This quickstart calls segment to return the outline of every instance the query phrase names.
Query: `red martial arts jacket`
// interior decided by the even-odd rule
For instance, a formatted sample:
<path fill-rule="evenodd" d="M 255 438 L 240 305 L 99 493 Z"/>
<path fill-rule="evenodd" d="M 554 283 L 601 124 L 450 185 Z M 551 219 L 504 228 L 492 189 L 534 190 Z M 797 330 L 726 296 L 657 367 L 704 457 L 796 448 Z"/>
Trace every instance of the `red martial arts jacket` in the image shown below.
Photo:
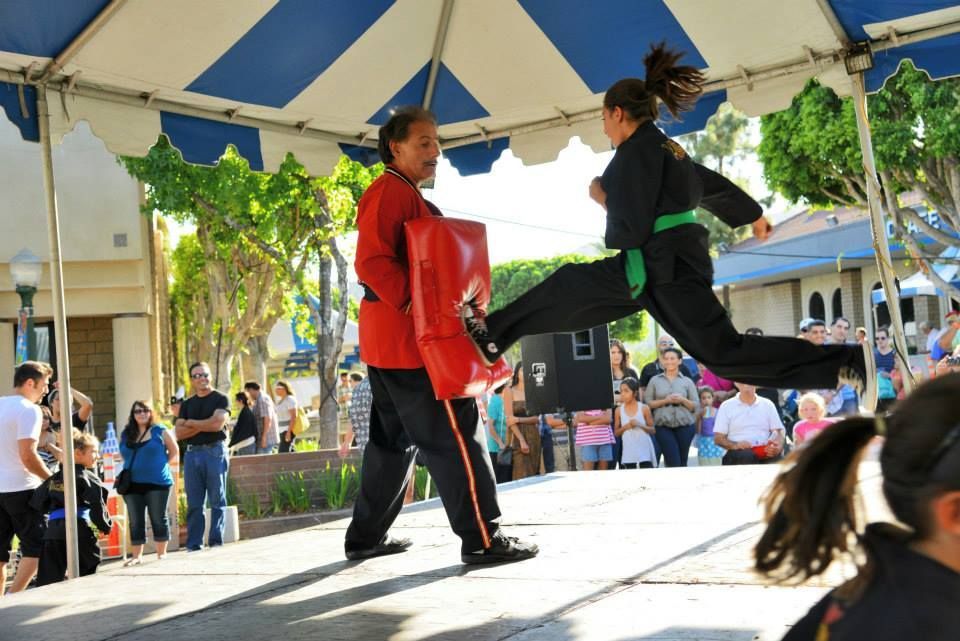
<path fill-rule="evenodd" d="M 428 204 L 414 187 L 395 175 L 384 173 L 371 184 L 358 203 L 357 225 L 359 232 L 355 263 L 355 270 L 360 281 L 376 295 L 379 301 L 361 300 L 359 330 L 361 360 L 376 367 L 390 369 L 416 369 L 424 366 L 416 342 L 412 315 L 402 311 L 411 302 L 410 273 L 403 225 L 408 220 L 434 214 Z"/>

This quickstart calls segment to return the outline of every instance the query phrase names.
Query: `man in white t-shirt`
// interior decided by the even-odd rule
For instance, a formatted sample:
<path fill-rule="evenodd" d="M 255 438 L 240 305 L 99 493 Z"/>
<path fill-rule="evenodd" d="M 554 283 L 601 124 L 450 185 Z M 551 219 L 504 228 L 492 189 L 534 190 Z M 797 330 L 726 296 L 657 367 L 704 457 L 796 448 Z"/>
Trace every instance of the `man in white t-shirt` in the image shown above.
<path fill-rule="evenodd" d="M 755 386 L 738 383 L 734 383 L 740 391 L 737 395 L 722 403 L 717 413 L 714 428 L 714 438 L 716 445 L 728 451 L 722 460 L 723 465 L 731 465 L 774 462 L 781 459 L 784 442 L 784 427 L 774 405 L 770 400 L 757 396 Z"/>
<path fill-rule="evenodd" d="M 46 395 L 52 370 L 48 364 L 28 360 L 15 369 L 13 395 L 0 397 L 0 595 L 3 594 L 7 576 L 6 568 L 14 534 L 19 539 L 22 558 L 10 592 L 24 590 L 37 571 L 43 533 L 44 516 L 28 506 L 34 490 L 52 474 L 36 451 L 41 432 L 42 415 L 38 403 Z"/>

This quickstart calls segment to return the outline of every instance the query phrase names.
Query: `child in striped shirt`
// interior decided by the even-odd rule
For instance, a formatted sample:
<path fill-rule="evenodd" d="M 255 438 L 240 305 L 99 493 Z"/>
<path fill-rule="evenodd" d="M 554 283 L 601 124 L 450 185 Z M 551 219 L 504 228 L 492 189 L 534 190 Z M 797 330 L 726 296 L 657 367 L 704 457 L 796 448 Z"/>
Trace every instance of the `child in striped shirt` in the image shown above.
<path fill-rule="evenodd" d="M 612 427 L 611 410 L 590 410 L 576 413 L 574 419 L 577 426 L 576 430 L 575 443 L 581 450 L 581 455 L 584 470 L 589 471 L 594 469 L 607 470 L 613 458 L 613 445 L 615 441 Z"/>

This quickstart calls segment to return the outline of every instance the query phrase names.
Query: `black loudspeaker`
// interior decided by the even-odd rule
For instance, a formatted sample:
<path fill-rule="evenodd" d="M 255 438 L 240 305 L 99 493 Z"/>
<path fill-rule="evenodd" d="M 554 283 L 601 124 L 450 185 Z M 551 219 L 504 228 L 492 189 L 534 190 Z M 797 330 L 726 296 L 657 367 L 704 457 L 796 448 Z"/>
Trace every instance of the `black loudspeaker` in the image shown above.
<path fill-rule="evenodd" d="M 562 411 L 571 412 L 612 408 L 614 403 L 608 331 L 606 325 L 578 332 L 537 335 L 521 339 L 521 348 L 527 412 L 531 414 L 553 413 Z"/>

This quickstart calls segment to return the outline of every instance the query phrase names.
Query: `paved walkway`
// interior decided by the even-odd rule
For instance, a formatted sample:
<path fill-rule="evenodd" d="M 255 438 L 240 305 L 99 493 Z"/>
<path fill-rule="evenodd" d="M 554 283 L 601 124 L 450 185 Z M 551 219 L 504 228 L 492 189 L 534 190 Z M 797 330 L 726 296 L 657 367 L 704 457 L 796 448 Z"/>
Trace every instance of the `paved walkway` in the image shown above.
<path fill-rule="evenodd" d="M 192 554 L 176 553 L 161 562 L 152 560 L 137 568 L 112 567 L 91 577 L 0 599 L 0 640 L 225 640 L 262 639 L 391 640 L 621 641 L 628 639 L 776 640 L 841 576 L 842 568 L 819 585 L 798 588 L 765 586 L 749 570 L 751 547 L 760 532 L 758 498 L 776 471 L 772 467 L 750 467 L 562 473 L 510 485 L 500 495 L 507 531 L 535 541 L 542 547 L 539 558 L 497 567 L 468 568 L 459 563 L 459 546 L 435 500 L 403 511 L 394 532 L 415 539 L 416 546 L 405 554 L 348 564 L 342 557 L 345 520 Z M 861 476 L 870 496 L 876 494 L 877 464 L 865 462 Z"/>

